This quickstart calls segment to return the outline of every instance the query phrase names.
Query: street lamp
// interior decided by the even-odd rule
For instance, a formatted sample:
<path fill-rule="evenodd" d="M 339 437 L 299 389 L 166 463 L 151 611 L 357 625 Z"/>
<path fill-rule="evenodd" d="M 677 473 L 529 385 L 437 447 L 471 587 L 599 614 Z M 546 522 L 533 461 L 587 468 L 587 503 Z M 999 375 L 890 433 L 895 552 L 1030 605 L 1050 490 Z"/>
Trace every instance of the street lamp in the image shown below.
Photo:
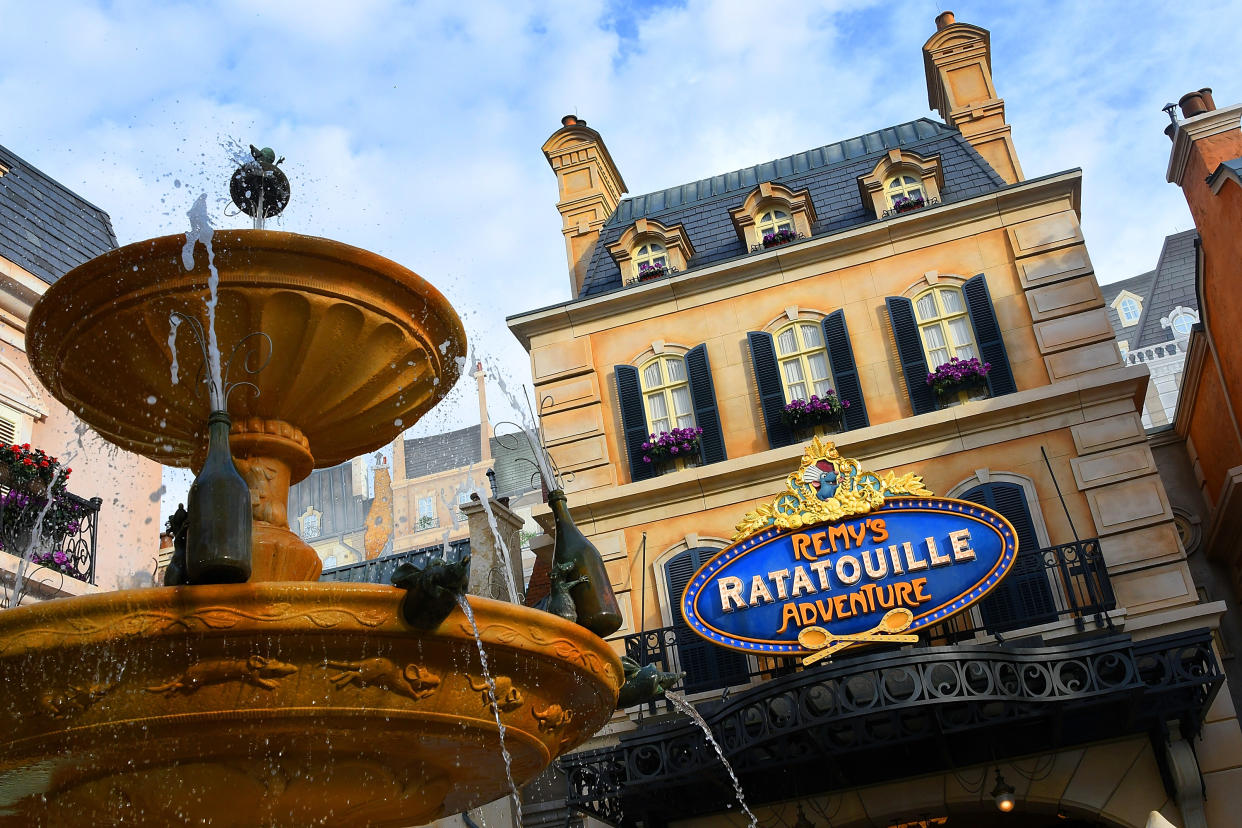
<path fill-rule="evenodd" d="M 996 771 L 996 784 L 990 794 L 993 798 L 998 809 L 1002 812 L 1007 813 L 1012 811 L 1015 808 L 1014 787 L 1006 783 L 1000 772 L 998 767 Z"/>

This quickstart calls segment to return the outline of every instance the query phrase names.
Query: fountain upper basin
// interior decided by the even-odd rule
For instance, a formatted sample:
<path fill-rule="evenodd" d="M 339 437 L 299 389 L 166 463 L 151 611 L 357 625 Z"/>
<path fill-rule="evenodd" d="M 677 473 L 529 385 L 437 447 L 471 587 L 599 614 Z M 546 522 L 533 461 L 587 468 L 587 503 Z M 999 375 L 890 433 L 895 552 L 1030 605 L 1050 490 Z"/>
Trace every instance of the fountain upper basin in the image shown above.
<path fill-rule="evenodd" d="M 247 584 L 137 590 L 59 601 L 0 612 L 0 669 L 9 702 L 0 707 L 0 822 L 12 817 L 24 824 L 254 824 L 414 825 L 502 797 L 509 791 L 471 625 L 457 609 L 433 632 L 413 631 L 398 619 L 399 590 L 364 584 Z M 584 741 L 609 718 L 623 677 L 618 658 L 607 644 L 576 624 L 525 607 L 470 597 L 494 678 L 516 783 L 531 781 L 554 757 Z"/>

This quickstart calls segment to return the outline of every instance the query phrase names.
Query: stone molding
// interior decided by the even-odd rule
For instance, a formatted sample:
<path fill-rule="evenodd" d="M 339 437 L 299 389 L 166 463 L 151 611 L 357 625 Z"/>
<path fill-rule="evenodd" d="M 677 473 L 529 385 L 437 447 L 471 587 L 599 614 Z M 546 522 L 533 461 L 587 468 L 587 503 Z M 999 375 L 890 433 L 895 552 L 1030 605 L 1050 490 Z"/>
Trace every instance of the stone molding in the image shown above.
<path fill-rule="evenodd" d="M 1199 140 L 1232 130 L 1237 130 L 1242 122 L 1242 103 L 1232 106 L 1219 108 L 1180 122 L 1174 138 L 1165 180 L 1181 187 L 1189 160 L 1192 146 Z"/>

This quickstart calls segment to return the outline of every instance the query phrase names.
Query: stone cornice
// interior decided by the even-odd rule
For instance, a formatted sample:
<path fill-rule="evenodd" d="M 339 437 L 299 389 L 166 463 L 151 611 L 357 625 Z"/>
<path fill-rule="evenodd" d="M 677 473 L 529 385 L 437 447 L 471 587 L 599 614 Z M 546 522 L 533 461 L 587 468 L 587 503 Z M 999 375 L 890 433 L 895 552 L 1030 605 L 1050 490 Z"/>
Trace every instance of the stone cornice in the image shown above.
<path fill-rule="evenodd" d="M 583 299 L 576 299 L 508 317 L 507 322 L 515 337 L 529 350 L 532 336 L 605 319 L 648 307 L 652 317 L 718 297 L 721 288 L 739 284 L 738 295 L 767 286 L 770 276 L 779 280 L 808 278 L 810 274 L 792 276 L 787 272 L 811 263 L 824 262 L 826 272 L 833 270 L 832 259 L 850 257 L 842 267 L 870 259 L 877 260 L 891 255 L 895 243 L 908 248 L 912 239 L 955 227 L 977 224 L 991 219 L 997 228 L 1009 224 L 1009 214 L 1026 208 L 1068 198 L 1075 212 L 1080 212 L 1081 170 L 1075 169 L 1037 179 L 1029 180 L 980 196 L 920 210 L 774 248 L 672 276 Z M 1014 223 L 1030 218 L 1029 214 L 1013 218 Z"/>
<path fill-rule="evenodd" d="M 1193 144 L 1201 139 L 1232 130 L 1237 130 L 1242 122 L 1242 103 L 1213 110 L 1183 121 L 1179 123 L 1174 139 L 1166 176 L 1168 182 L 1181 186 Z"/>
<path fill-rule="evenodd" d="M 905 464 L 929 462 L 942 455 L 979 448 L 1075 425 L 1093 418 L 1086 412 L 1120 402 L 1140 411 L 1149 373 L 1141 366 L 1127 366 L 1077 377 L 995 398 L 888 422 L 835 436 L 842 454 L 860 460 L 865 468 L 880 472 Z M 648 522 L 656 512 L 660 517 L 701 512 L 723 502 L 739 503 L 776 494 L 784 477 L 798 465 L 804 448 L 798 444 L 664 475 L 654 479 L 572 494 L 570 499 L 574 520 L 591 535 Z"/>

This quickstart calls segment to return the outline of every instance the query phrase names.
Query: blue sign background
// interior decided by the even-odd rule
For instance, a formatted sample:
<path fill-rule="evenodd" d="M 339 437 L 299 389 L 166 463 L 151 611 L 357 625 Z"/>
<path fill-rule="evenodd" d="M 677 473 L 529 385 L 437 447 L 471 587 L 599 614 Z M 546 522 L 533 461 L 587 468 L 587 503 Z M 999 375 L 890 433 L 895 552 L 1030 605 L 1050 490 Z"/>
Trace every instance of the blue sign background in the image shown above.
<path fill-rule="evenodd" d="M 932 598 L 913 609 L 914 619 L 908 633 L 940 622 L 977 602 L 1007 574 L 1018 550 L 1015 529 L 999 514 L 973 503 L 943 498 L 891 498 L 881 507 L 864 516 L 792 530 L 769 529 L 724 549 L 693 576 L 681 599 L 681 610 L 687 623 L 700 635 L 719 645 L 767 655 L 801 655 L 809 652 L 796 642 L 800 624 L 791 622 L 778 636 L 786 611 L 784 605 L 821 601 L 857 591 L 864 584 L 874 584 L 880 589 L 916 578 L 926 578 L 925 591 Z M 775 598 L 776 594 L 766 573 L 799 566 L 809 570 L 809 563 L 795 556 L 794 536 L 828 531 L 828 527 L 852 526 L 857 529 L 876 517 L 884 519 L 889 537 L 881 542 L 865 542 L 819 558 L 834 564 L 842 554 L 859 558 L 862 552 L 908 542 L 921 549 L 927 536 L 934 538 L 940 554 L 951 554 L 950 532 L 969 528 L 974 560 L 957 560 L 949 564 L 894 576 L 891 564 L 887 575 L 876 580 L 865 575 L 854 585 L 842 586 L 833 574 L 830 589 L 724 612 L 718 580 L 731 575 L 741 579 L 747 596 L 754 576 L 763 576 Z M 862 633 L 875 627 L 888 609 L 876 607 L 875 611 L 811 623 L 839 634 Z M 820 579 L 809 575 L 818 589 Z"/>

